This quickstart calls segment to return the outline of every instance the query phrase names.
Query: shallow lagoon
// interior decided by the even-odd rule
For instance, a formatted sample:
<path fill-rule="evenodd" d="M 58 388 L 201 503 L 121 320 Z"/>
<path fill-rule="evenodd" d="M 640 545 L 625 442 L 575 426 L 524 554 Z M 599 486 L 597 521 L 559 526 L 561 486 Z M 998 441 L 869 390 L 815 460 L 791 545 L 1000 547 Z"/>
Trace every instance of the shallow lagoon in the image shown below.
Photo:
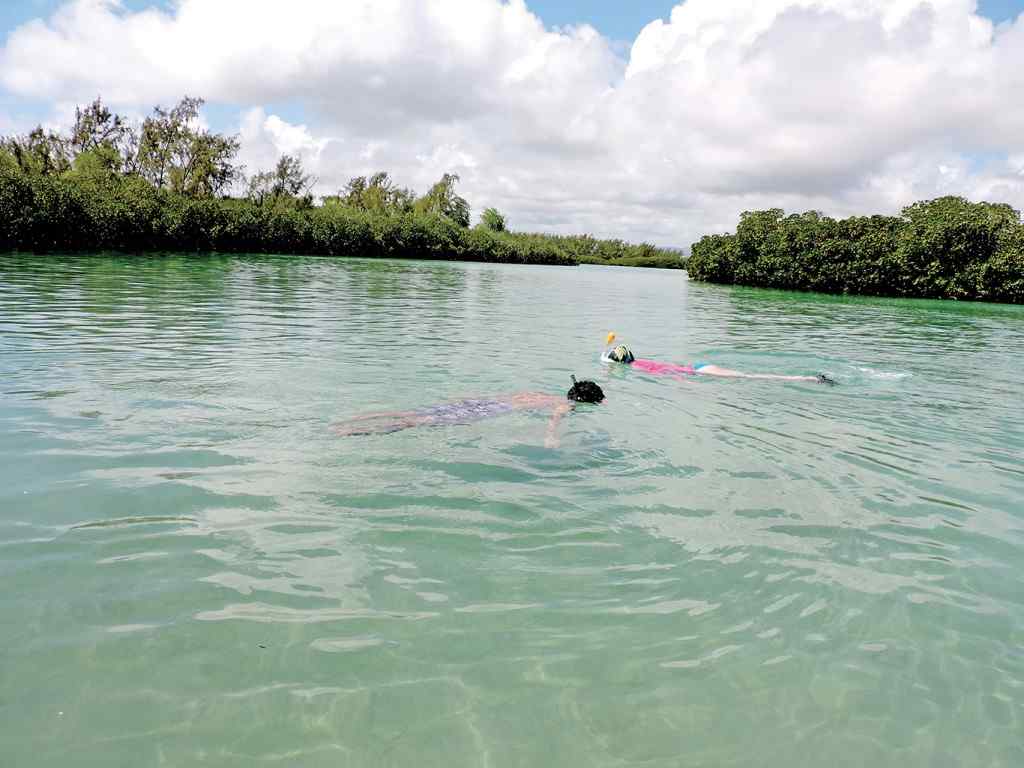
<path fill-rule="evenodd" d="M 694 285 L 674 271 L 285 258 L 0 256 L 0 741 L 11 765 L 594 766 L 1016 766 L 1023 763 L 1024 701 L 1024 307 L 838 298 Z M 329 425 L 360 412 L 420 407 L 445 399 L 525 390 L 565 391 L 571 374 L 598 378 L 609 400 L 568 416 L 557 451 L 543 448 L 545 416 L 525 413 L 470 425 L 340 440 Z M 840 387 L 746 381 L 656 379 L 598 364 L 603 335 L 613 327 L 641 356 L 781 373 L 831 372 Z"/>

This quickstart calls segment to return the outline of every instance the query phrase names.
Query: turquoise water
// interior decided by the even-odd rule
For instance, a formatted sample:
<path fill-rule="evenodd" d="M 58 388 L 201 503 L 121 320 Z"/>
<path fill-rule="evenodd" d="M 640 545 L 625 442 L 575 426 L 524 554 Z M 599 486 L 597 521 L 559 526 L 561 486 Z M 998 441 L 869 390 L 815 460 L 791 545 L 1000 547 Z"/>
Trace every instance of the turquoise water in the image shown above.
<path fill-rule="evenodd" d="M 836 298 L 688 284 L 681 272 L 276 258 L 75 258 L 0 256 L 0 736 L 5 766 L 192 766 L 1018 766 L 1024 764 L 1024 384 L 1024 307 Z M 565 418 L 559 449 L 544 448 L 545 415 L 519 412 L 487 423 L 339 439 L 329 426 L 361 412 L 421 407 L 448 398 L 567 389 L 571 374 L 598 378 L 609 399 Z M 840 387 L 748 381 L 656 379 L 598 364 L 607 330 L 616 329 L 639 356 L 781 373 L 832 372 Z"/>

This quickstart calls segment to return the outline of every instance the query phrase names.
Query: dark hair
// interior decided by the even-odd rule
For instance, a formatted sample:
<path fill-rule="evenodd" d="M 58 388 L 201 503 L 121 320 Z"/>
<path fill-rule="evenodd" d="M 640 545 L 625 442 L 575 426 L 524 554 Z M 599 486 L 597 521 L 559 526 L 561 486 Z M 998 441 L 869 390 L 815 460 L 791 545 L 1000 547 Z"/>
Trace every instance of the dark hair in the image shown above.
<path fill-rule="evenodd" d="M 587 380 L 581 381 L 577 381 L 574 375 L 572 377 L 573 385 L 567 394 L 567 398 L 576 402 L 591 403 L 600 403 L 605 397 L 603 391 L 595 382 Z"/>

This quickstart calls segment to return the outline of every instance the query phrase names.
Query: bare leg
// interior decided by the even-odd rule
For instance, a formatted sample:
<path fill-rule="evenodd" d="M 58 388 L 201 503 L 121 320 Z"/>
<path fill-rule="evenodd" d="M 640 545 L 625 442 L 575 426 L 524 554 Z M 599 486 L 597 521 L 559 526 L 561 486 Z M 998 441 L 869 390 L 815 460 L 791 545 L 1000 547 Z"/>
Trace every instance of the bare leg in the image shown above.
<path fill-rule="evenodd" d="M 798 381 L 817 382 L 820 380 L 815 376 L 796 376 L 769 374 L 751 374 L 729 369 L 714 365 L 705 365 L 698 369 L 697 373 L 701 375 L 709 375 L 721 377 L 775 380 L 790 381 Z"/>
<path fill-rule="evenodd" d="M 395 415 L 386 414 L 358 417 L 332 426 L 332 431 L 339 436 L 352 436 L 376 434 L 387 434 L 418 426 L 424 423 L 423 419 L 407 413 L 399 413 Z"/>
<path fill-rule="evenodd" d="M 347 419 L 344 423 L 363 421 L 387 417 L 391 417 L 396 418 L 410 415 L 409 412 L 375 412 L 354 417 Z"/>

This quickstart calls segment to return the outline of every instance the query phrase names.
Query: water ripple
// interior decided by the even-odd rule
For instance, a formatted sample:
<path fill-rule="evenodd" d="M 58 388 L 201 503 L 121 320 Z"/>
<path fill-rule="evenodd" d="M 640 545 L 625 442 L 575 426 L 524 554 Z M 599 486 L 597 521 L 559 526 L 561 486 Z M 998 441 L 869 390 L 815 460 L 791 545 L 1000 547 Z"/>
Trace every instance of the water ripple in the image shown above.
<path fill-rule="evenodd" d="M 166 255 L 147 257 L 0 257 L 0 642 L 0 674 L 19 706 L 1 706 L 0 740 L 11 765 L 256 763 L 386 765 L 815 765 L 829 761 L 906 765 L 1020 765 L 1024 704 L 1024 424 L 1021 420 L 1024 310 L 1016 307 L 829 297 L 689 284 L 681 273 L 350 260 Z M 490 422 L 343 440 L 329 426 L 365 412 L 413 409 L 444 400 L 525 390 L 563 392 L 571 374 L 596 377 L 609 396 L 600 408 L 579 409 L 562 422 L 560 449 L 544 448 L 547 414 L 518 413 Z M 659 379 L 597 364 L 600 344 L 610 325 L 644 357 L 780 373 L 831 372 L 842 384 L 831 388 L 773 382 Z"/>

